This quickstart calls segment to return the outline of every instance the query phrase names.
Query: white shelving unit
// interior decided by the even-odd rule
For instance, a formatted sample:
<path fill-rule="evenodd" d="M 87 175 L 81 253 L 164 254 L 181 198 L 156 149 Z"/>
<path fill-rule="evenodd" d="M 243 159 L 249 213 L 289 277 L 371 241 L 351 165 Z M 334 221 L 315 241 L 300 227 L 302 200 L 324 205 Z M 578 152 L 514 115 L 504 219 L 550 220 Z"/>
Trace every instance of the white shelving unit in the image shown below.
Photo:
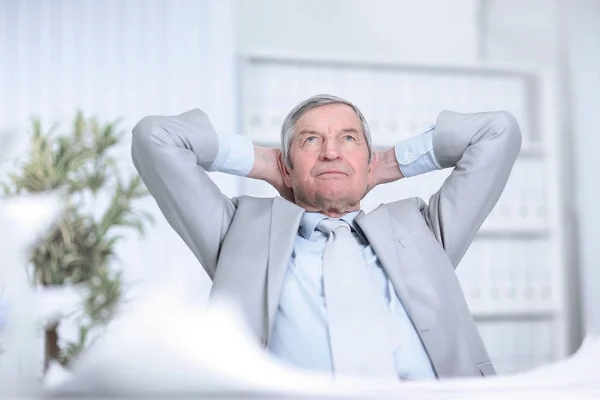
<path fill-rule="evenodd" d="M 438 113 L 444 109 L 465 112 L 507 110 L 515 115 L 521 127 L 524 141 L 522 150 L 503 194 L 460 264 L 457 271 L 467 301 L 489 351 L 500 373 L 519 371 L 567 356 L 569 349 L 569 324 L 566 268 L 561 231 L 561 205 L 556 143 L 557 134 L 554 107 L 554 82 L 551 75 L 518 68 L 483 65 L 424 65 L 301 57 L 289 57 L 255 54 L 241 59 L 239 86 L 240 104 L 239 129 L 256 143 L 279 147 L 281 125 L 287 112 L 303 99 L 318 93 L 331 93 L 352 101 L 363 111 L 371 127 L 375 148 L 389 148 L 400 140 L 418 134 L 435 122 Z M 451 171 L 443 170 L 377 187 L 363 200 L 362 207 L 367 212 L 382 203 L 417 195 L 427 200 L 439 187 Z M 240 192 L 260 196 L 276 195 L 274 189 L 262 182 L 245 180 Z"/>

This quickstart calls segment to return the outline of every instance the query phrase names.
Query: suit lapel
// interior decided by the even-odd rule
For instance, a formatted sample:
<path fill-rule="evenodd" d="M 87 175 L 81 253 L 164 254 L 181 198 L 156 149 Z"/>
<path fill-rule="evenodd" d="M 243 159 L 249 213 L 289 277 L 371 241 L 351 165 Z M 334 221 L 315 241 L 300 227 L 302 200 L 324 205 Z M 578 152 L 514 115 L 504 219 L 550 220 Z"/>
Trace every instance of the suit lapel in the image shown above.
<path fill-rule="evenodd" d="M 391 281 L 409 317 L 413 320 L 413 314 L 409 294 L 402 273 L 402 269 L 400 263 L 400 259 L 397 252 L 398 247 L 395 242 L 395 236 L 392 227 L 390 216 L 386 207 L 379 207 L 368 214 L 361 211 L 357 216 L 355 220 L 364 233 L 382 265 L 384 270 Z"/>
<path fill-rule="evenodd" d="M 284 279 L 293 249 L 294 242 L 297 235 L 304 209 L 280 197 L 275 197 L 273 203 L 270 227 L 269 250 L 267 282 L 267 305 L 268 319 L 267 342 L 269 340 L 275 316 L 279 303 Z"/>

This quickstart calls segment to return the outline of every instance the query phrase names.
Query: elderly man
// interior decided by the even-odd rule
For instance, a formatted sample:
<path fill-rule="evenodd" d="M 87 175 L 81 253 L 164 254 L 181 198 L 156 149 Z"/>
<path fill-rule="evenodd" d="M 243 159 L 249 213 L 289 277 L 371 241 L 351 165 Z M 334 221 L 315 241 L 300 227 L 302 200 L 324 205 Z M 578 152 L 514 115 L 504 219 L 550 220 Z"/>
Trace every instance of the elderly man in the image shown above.
<path fill-rule="evenodd" d="M 396 379 L 430 379 L 461 376 L 487 376 L 495 372 L 467 306 L 454 270 L 503 190 L 521 146 L 521 134 L 516 120 L 506 112 L 466 114 L 444 111 L 439 114 L 436 124 L 424 133 L 400 142 L 387 151 L 373 152 L 370 132 L 366 119 L 353 103 L 335 96 L 318 95 L 301 102 L 286 117 L 281 128 L 281 150 L 258 147 L 244 136 L 216 134 L 207 116 L 198 109 L 175 116 L 148 116 L 133 128 L 132 156 L 137 169 L 168 221 L 194 253 L 213 281 L 212 295 L 228 295 L 239 304 L 258 343 L 279 359 L 298 367 L 332 374 L 388 377 Z M 442 168 L 453 168 L 450 176 L 426 204 L 421 198 L 408 198 L 386 204 L 367 214 L 360 210 L 360 201 L 374 186 Z M 283 197 L 261 198 L 242 196 L 230 199 L 224 196 L 205 171 L 218 171 L 263 180 L 274 186 Z"/>

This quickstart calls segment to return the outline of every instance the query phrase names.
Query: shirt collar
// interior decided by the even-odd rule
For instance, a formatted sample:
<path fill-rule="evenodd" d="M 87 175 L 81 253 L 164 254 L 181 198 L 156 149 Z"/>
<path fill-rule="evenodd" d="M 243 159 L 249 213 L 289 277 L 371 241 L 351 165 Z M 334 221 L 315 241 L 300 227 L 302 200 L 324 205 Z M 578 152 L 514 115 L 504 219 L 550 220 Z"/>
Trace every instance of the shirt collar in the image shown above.
<path fill-rule="evenodd" d="M 304 212 L 299 229 L 299 234 L 305 238 L 305 239 L 310 240 L 315 230 L 317 225 L 324 219 L 330 218 L 323 214 L 316 212 Z M 353 230 L 357 232 L 366 243 L 366 238 L 360 229 L 355 222 L 355 218 L 358 214 L 358 211 L 354 211 L 344 215 L 340 219 L 344 220 L 351 226 Z"/>

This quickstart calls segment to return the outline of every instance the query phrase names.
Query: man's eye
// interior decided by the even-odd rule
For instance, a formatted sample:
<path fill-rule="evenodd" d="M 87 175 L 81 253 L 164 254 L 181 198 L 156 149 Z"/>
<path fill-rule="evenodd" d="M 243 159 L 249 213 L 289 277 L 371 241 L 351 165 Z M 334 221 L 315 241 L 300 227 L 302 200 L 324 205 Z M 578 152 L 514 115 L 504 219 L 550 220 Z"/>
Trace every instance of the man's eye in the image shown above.
<path fill-rule="evenodd" d="M 356 140 L 355 139 L 353 136 L 349 135 L 347 135 L 346 137 L 345 135 L 345 140 L 349 142 L 352 141 Z"/>
<path fill-rule="evenodd" d="M 308 137 L 306 140 L 307 143 L 314 143 L 316 141 L 316 137 Z"/>

